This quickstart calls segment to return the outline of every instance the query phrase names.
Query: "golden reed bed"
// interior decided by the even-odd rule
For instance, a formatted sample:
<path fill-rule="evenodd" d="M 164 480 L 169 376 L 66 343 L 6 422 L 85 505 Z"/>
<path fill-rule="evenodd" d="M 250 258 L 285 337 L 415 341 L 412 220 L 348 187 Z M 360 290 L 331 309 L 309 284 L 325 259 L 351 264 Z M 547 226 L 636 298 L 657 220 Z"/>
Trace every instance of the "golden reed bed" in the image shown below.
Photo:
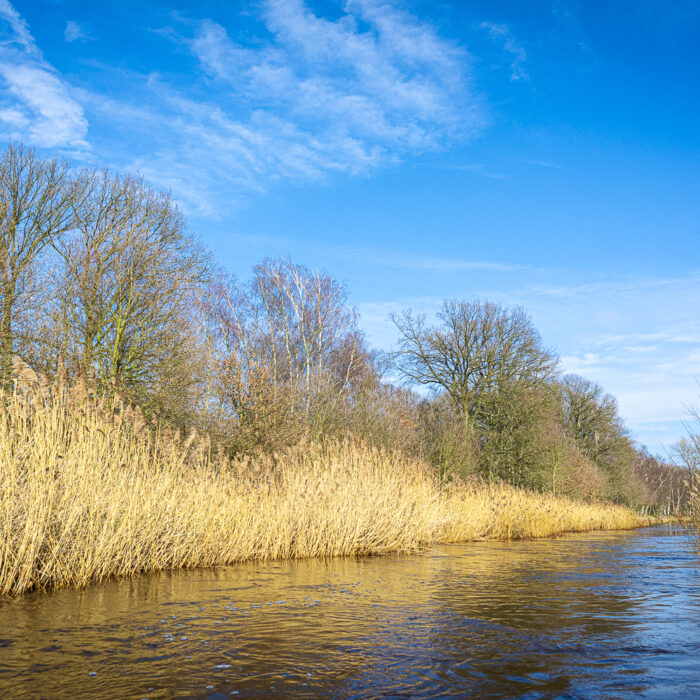
<path fill-rule="evenodd" d="M 110 577 L 168 568 L 222 565 L 253 559 L 296 558 L 413 551 L 424 544 L 487 539 L 542 537 L 564 532 L 638 527 L 649 523 L 622 506 L 581 503 L 558 497 L 522 491 L 503 485 L 465 484 L 442 486 L 428 467 L 397 454 L 379 451 L 350 440 L 302 446 L 274 457 L 233 461 L 211 454 L 207 441 L 193 435 L 185 439 L 167 432 L 152 436 L 137 412 L 90 401 L 76 401 L 64 390 L 58 397 L 45 393 L 7 396 L 0 402 L 0 594 L 16 595 L 28 590 L 83 585 Z"/>

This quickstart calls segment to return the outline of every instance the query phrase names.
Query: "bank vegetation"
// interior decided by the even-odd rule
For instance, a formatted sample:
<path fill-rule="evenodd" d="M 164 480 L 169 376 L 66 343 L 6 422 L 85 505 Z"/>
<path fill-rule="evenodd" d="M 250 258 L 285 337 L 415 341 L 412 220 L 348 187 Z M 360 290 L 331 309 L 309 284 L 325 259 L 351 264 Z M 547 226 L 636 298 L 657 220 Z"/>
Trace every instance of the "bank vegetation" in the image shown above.
<path fill-rule="evenodd" d="M 223 271 L 187 226 L 173 199 L 136 177 L 94 167 L 80 168 L 12 142 L 0 156 L 0 371 L 2 426 L 0 452 L 0 590 L 10 592 L 68 584 L 154 568 L 225 563 L 250 558 L 412 550 L 422 543 L 496 536 L 532 536 L 586 528 L 627 526 L 641 522 L 624 506 L 649 515 L 688 509 L 683 470 L 645 453 L 634 444 L 619 415 L 614 398 L 589 379 L 562 373 L 555 353 L 544 345 L 525 310 L 475 298 L 446 300 L 432 321 L 409 310 L 389 318 L 399 342 L 393 353 L 370 349 L 344 287 L 328 274 L 287 260 L 264 259 L 244 281 Z"/>
<path fill-rule="evenodd" d="M 246 560 L 408 552 L 430 543 L 547 536 L 569 531 L 636 527 L 649 522 L 622 505 L 586 504 L 566 498 L 518 489 L 506 484 L 456 480 L 443 482 L 427 462 L 347 438 L 300 444 L 277 453 L 229 459 L 225 451 L 214 452 L 209 438 L 193 432 L 186 435 L 166 428 L 153 432 L 139 410 L 120 402 L 86 396 L 81 388 L 55 387 L 50 391 L 28 367 L 19 368 L 23 388 L 0 403 L 0 594 L 15 595 L 31 589 L 79 586 L 106 578 L 168 568 L 224 565 Z"/>

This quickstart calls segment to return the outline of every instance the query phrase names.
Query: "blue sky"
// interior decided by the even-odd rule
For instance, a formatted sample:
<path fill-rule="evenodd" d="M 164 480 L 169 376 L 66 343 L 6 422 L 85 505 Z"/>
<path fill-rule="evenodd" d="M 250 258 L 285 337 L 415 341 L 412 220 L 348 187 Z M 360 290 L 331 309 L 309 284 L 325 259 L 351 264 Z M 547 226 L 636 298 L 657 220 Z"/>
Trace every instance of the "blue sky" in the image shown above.
<path fill-rule="evenodd" d="M 397 338 L 387 314 L 409 306 L 431 316 L 443 298 L 481 298 L 525 306 L 548 345 L 561 353 L 563 368 L 598 381 L 619 399 L 620 410 L 637 439 L 662 455 L 683 433 L 684 405 L 698 402 L 700 369 L 700 4 L 695 0 L 534 0 L 530 2 L 419 0 L 289 0 L 103 3 L 51 0 L 0 0 L 0 134 L 85 162 L 138 171 L 158 187 L 170 189 L 186 213 L 190 226 L 233 272 L 243 276 L 265 255 L 282 255 L 327 271 L 346 283 L 370 342 L 390 349 Z"/>

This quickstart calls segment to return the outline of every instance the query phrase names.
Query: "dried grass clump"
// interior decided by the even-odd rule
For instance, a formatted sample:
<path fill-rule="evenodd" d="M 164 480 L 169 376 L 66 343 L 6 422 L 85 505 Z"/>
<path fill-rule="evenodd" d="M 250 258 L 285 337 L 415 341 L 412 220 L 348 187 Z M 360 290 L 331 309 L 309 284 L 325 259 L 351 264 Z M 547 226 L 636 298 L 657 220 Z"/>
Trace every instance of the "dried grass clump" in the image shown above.
<path fill-rule="evenodd" d="M 688 490 L 689 494 L 688 509 L 688 523 L 681 516 L 680 520 L 685 524 L 689 524 L 695 529 L 695 538 L 698 549 L 700 549 L 700 476 L 696 473 L 692 473 L 688 480 Z"/>
<path fill-rule="evenodd" d="M 408 552 L 428 543 L 546 536 L 568 531 L 638 527 L 648 522 L 621 506 L 584 504 L 558 497 L 526 492 L 503 485 L 441 483 L 427 466 L 396 453 L 377 450 L 352 440 L 300 445 L 275 456 L 229 460 L 222 452 L 214 453 L 207 438 L 194 433 L 184 436 L 167 428 L 151 431 L 139 410 L 124 406 L 118 398 L 109 401 L 90 396 L 85 388 L 51 387 L 21 366 L 15 369 L 24 376 L 15 393 L 0 397 L 0 594 L 16 595 L 28 590 L 84 585 L 110 577 L 168 568 L 225 565 L 246 560 Z"/>

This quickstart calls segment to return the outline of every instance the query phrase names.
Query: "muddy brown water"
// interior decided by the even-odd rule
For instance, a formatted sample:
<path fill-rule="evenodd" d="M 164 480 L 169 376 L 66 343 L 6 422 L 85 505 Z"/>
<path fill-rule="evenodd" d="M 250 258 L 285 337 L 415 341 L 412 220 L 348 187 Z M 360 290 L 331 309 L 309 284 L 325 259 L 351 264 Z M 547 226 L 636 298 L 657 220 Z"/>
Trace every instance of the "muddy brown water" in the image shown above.
<path fill-rule="evenodd" d="M 83 591 L 67 590 L 0 601 L 0 698 L 330 697 L 516 697 L 531 698 L 700 697 L 700 559 L 686 530 L 669 525 L 625 532 L 590 533 L 537 541 L 436 546 L 416 555 L 245 564 L 227 568 L 159 573 L 90 587 Z"/>

